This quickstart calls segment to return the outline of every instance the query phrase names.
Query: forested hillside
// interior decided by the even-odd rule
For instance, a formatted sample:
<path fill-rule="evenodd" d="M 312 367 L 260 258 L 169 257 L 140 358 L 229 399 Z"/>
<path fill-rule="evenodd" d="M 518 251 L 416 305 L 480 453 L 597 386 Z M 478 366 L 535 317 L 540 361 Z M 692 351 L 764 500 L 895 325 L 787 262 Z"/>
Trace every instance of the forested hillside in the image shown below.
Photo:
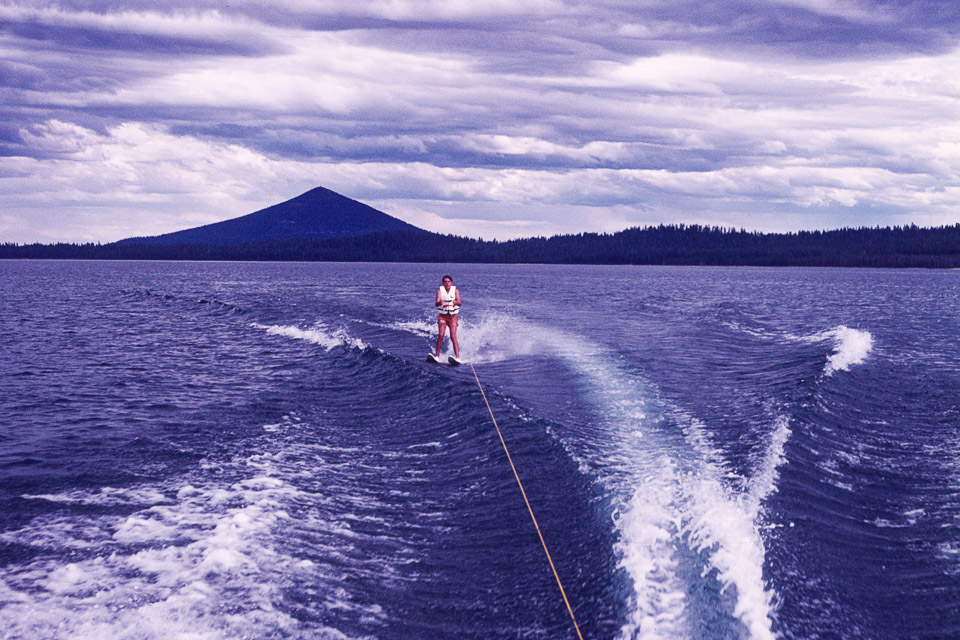
<path fill-rule="evenodd" d="M 295 261 L 352 261 L 613 264 L 906 267 L 960 267 L 960 224 L 935 228 L 905 227 L 848 229 L 775 234 L 693 225 L 675 225 L 629 229 L 611 234 L 590 233 L 500 241 L 486 241 L 419 231 L 387 231 L 349 237 L 281 239 L 226 245 L 191 243 L 161 245 L 126 242 L 109 244 L 0 245 L 0 258 L 101 259 Z"/>

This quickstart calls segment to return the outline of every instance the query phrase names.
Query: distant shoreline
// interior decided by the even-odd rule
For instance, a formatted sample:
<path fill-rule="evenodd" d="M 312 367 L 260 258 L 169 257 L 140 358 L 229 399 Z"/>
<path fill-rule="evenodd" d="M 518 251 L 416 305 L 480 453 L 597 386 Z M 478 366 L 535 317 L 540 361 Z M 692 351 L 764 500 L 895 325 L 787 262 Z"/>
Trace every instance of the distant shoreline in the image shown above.
<path fill-rule="evenodd" d="M 675 225 L 629 229 L 611 234 L 590 233 L 528 238 L 505 241 L 488 241 L 421 231 L 382 231 L 345 237 L 277 239 L 228 244 L 152 244 L 127 241 L 108 244 L 0 244 L 0 259 L 146 260 L 173 261 L 437 263 L 713 266 L 835 267 L 960 269 L 960 224 L 933 228 L 908 227 L 847 229 L 785 233 L 767 233 L 694 225 Z"/>
<path fill-rule="evenodd" d="M 505 241 L 485 240 L 436 233 L 417 228 L 362 203 L 322 187 L 316 187 L 289 200 L 237 218 L 152 237 L 133 237 L 107 244 L 91 243 L 18 244 L 0 242 L 0 259 L 158 260 L 163 261 L 438 263 L 732 266 L 907 268 L 960 269 L 960 224 L 930 228 L 913 225 L 887 228 L 851 228 L 780 233 L 767 233 L 730 228 L 680 224 L 630 228 L 614 233 L 585 233 L 523 238 Z"/>
<path fill-rule="evenodd" d="M 794 265 L 712 264 L 615 264 L 565 263 L 481 262 L 470 262 L 454 260 L 443 262 L 388 261 L 275 260 L 213 260 L 132 258 L 114 259 L 92 258 L 20 258 L 0 257 L 0 263 L 29 263 L 50 262 L 65 263 L 69 262 L 86 263 L 159 263 L 208 264 L 295 264 L 299 265 L 316 264 L 401 265 L 421 265 L 450 264 L 469 266 L 495 265 L 500 266 L 535 267 L 547 266 L 552 267 L 685 267 L 724 269 L 798 269 L 802 270 L 815 269 L 930 271 L 960 271 L 960 267 L 895 266 L 890 267 L 870 266 Z"/>

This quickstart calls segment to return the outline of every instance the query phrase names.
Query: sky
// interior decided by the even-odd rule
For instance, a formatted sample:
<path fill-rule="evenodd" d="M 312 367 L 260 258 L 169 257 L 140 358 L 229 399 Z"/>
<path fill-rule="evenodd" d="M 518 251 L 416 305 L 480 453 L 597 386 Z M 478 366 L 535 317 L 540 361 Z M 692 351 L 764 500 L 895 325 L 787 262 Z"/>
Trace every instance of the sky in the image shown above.
<path fill-rule="evenodd" d="M 427 230 L 488 239 L 618 230 L 635 226 L 686 223 L 772 231 L 914 224 L 933 226 L 960 223 L 960 8 L 956 0 L 733 0 L 715 3 L 680 0 L 241 0 L 0 2 L 0 242 L 102 242 L 163 233 L 237 217 L 322 185 Z"/>

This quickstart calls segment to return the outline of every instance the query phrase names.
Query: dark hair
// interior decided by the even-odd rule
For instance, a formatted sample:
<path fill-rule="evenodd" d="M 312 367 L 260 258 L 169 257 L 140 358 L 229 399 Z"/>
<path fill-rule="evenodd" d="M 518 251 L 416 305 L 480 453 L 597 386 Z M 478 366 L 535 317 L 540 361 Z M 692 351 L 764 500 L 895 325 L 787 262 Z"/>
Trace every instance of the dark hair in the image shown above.
<path fill-rule="evenodd" d="M 445 280 L 449 278 L 453 283 L 453 279 L 452 276 L 448 275 L 444 275 L 441 280 L 441 283 L 444 279 Z"/>

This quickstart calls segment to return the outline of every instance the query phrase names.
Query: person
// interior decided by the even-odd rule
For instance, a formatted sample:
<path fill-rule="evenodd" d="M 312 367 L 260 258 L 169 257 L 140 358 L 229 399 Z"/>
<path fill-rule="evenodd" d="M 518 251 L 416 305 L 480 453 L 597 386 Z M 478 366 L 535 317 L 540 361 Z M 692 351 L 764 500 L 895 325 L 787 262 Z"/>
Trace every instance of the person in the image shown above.
<path fill-rule="evenodd" d="M 442 279 L 442 286 L 437 290 L 435 305 L 439 310 L 438 327 L 438 336 L 436 346 L 436 357 L 439 359 L 446 327 L 450 328 L 450 339 L 453 346 L 455 359 L 459 360 L 459 344 L 457 338 L 458 315 L 462 303 L 459 289 L 453 285 L 453 278 L 449 275 L 444 275 Z"/>

